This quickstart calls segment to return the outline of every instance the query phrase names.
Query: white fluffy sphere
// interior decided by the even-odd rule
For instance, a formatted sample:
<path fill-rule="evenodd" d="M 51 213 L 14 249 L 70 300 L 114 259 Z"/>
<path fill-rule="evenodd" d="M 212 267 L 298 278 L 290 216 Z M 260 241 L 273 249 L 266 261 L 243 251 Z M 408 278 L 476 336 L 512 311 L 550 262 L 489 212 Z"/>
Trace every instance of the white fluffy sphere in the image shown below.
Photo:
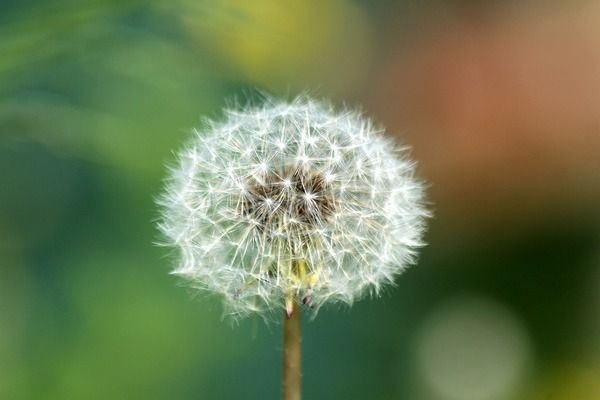
<path fill-rule="evenodd" d="M 179 154 L 179 164 L 171 170 L 166 189 L 159 202 L 163 208 L 160 226 L 168 244 L 178 249 L 178 260 L 174 272 L 189 281 L 192 286 L 221 294 L 229 312 L 237 316 L 277 309 L 290 308 L 291 301 L 317 308 L 327 301 L 341 301 L 349 304 L 366 293 L 376 293 L 413 262 L 416 251 L 422 244 L 425 217 L 429 214 L 423 206 L 423 186 L 414 176 L 414 164 L 405 157 L 405 149 L 398 148 L 366 119 L 357 113 L 349 111 L 337 112 L 330 106 L 302 96 L 289 103 L 268 99 L 263 106 L 226 111 L 224 121 L 208 122 Z"/>

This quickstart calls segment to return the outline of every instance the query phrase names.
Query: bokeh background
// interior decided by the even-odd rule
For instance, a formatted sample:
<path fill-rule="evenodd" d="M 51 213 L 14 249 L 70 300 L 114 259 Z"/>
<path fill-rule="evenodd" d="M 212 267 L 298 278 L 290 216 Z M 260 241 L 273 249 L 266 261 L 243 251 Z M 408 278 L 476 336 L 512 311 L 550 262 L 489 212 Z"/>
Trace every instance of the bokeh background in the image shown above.
<path fill-rule="evenodd" d="M 325 307 L 314 320 L 304 322 L 304 390 L 306 399 L 511 400 L 600 400 L 600 3 L 596 1 L 524 1 L 176 0 L 0 0 L 0 399 L 276 399 L 279 395 L 281 343 L 279 326 L 248 318 L 235 327 L 225 319 L 217 299 L 193 295 L 168 273 L 171 262 L 165 249 L 153 245 L 157 238 L 155 197 L 160 193 L 166 164 L 203 116 L 216 117 L 227 101 L 252 97 L 258 89 L 288 98 L 304 90 L 342 105 L 359 106 L 402 142 L 412 145 L 421 176 L 429 182 L 428 195 L 434 214 L 419 264 L 405 273 L 381 299 L 367 299 L 351 307 Z"/>

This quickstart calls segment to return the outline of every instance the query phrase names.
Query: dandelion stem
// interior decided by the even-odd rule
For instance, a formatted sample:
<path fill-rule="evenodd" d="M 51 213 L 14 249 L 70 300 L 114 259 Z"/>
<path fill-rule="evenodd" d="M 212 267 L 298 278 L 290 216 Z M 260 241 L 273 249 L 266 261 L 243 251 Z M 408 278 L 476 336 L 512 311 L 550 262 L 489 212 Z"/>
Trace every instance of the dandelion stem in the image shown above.
<path fill-rule="evenodd" d="M 284 312 L 283 337 L 283 371 L 282 394 L 282 400 L 301 400 L 301 341 L 300 318 L 300 309 L 294 302 L 291 314 Z"/>

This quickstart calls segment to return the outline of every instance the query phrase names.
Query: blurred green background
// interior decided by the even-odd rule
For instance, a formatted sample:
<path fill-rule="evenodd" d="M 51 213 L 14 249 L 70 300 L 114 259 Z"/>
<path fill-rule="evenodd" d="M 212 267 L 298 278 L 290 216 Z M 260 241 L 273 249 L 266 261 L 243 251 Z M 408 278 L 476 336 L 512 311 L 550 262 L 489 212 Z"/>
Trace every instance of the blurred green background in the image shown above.
<path fill-rule="evenodd" d="M 596 1 L 521 2 L 286 0 L 87 0 L 2 0 L 0 4 L 0 399 L 274 399 L 280 395 L 280 326 L 250 319 L 235 326 L 223 320 L 218 299 L 194 295 L 169 274 L 170 261 L 165 250 L 152 245 L 157 238 L 155 197 L 160 193 L 166 164 L 203 116 L 216 117 L 227 102 L 252 96 L 256 89 L 288 97 L 304 90 L 337 103 L 360 107 L 413 149 L 435 213 L 418 266 L 409 269 L 381 299 L 367 299 L 351 307 L 325 307 L 314 320 L 304 323 L 304 390 L 306 399 L 526 400 L 600 400 L 600 234 L 600 4 Z"/>

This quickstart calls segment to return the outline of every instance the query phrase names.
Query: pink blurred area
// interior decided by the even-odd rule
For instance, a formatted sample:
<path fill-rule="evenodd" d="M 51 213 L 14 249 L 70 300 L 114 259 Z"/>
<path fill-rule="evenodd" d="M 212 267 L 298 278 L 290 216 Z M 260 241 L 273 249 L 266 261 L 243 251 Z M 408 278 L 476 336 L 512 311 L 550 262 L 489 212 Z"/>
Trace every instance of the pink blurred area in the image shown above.
<path fill-rule="evenodd" d="M 459 219 L 458 226 L 475 228 L 523 225 L 548 221 L 597 218 L 600 198 L 600 15 L 600 3 L 591 2 L 535 7 L 513 6 L 473 9 L 456 9 L 442 17 L 425 16 L 422 21 L 419 35 L 409 48 L 398 46 L 378 76 L 370 106 L 391 132 L 395 132 L 414 147 L 414 156 L 420 163 L 422 173 L 431 184 L 431 196 L 439 218 L 446 223 Z"/>

